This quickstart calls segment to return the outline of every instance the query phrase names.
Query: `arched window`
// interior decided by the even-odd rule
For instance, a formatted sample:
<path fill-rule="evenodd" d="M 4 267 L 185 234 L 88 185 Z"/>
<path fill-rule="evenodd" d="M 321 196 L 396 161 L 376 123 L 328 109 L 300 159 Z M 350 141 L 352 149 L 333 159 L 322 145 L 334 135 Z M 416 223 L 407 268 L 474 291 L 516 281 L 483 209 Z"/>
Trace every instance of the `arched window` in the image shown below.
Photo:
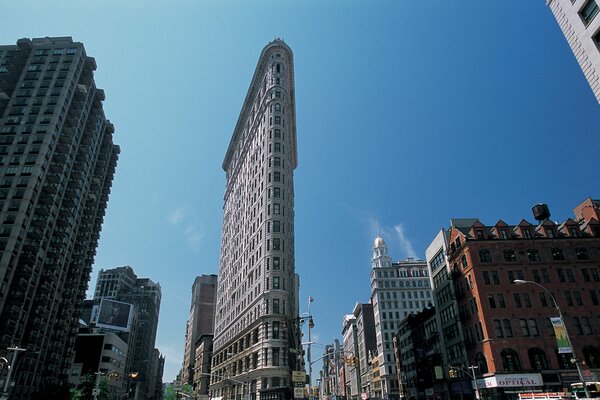
<path fill-rule="evenodd" d="M 276 103 L 275 106 L 275 111 L 281 111 L 281 105 L 280 103 Z"/>
<path fill-rule="evenodd" d="M 589 368 L 600 368 L 600 351 L 597 347 L 591 346 L 586 346 L 583 348 L 583 352 L 584 358 L 586 363 Z"/>
<path fill-rule="evenodd" d="M 475 358 L 475 362 L 478 367 L 478 372 L 480 375 L 488 373 L 488 369 L 487 362 L 483 353 L 480 352 L 476 354 Z"/>
<path fill-rule="evenodd" d="M 547 358 L 544 351 L 538 348 L 530 348 L 528 351 L 529 360 L 532 369 L 537 370 L 545 370 L 549 369 Z"/>
<path fill-rule="evenodd" d="M 504 349 L 501 353 L 501 357 L 503 365 L 503 369 L 506 371 L 517 371 L 521 370 L 520 360 L 517 352 L 511 349 Z"/>

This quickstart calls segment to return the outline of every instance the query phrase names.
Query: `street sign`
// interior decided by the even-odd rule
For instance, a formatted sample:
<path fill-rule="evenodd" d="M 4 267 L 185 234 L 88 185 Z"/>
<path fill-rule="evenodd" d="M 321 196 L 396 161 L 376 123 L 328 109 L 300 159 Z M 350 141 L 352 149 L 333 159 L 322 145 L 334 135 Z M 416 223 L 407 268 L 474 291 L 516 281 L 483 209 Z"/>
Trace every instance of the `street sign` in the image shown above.
<path fill-rule="evenodd" d="M 305 383 L 306 381 L 306 373 L 303 371 L 292 371 L 292 382 L 300 382 Z"/>
<path fill-rule="evenodd" d="M 304 388 L 302 387 L 294 387 L 294 398 L 304 398 Z"/>

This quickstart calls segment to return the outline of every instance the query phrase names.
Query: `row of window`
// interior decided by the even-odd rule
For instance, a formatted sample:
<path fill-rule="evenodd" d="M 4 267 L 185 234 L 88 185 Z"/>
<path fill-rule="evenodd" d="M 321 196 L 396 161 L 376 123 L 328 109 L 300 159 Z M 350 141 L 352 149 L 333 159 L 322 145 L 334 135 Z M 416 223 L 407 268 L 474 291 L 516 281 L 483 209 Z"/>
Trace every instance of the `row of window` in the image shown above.
<path fill-rule="evenodd" d="M 494 262 L 491 251 L 486 249 L 481 249 L 478 253 L 480 263 L 489 263 Z M 517 256 L 514 249 L 506 249 L 502 250 L 503 262 L 517 262 Z M 551 248 L 549 254 L 552 260 L 559 261 L 566 259 L 564 250 L 560 248 Z M 540 253 L 537 249 L 528 249 L 525 251 L 528 261 L 534 262 L 543 260 Z M 575 249 L 575 258 L 578 260 L 590 260 L 589 254 L 587 249 L 579 247 Z M 466 256 L 463 254 L 461 261 L 463 268 L 467 268 Z"/>

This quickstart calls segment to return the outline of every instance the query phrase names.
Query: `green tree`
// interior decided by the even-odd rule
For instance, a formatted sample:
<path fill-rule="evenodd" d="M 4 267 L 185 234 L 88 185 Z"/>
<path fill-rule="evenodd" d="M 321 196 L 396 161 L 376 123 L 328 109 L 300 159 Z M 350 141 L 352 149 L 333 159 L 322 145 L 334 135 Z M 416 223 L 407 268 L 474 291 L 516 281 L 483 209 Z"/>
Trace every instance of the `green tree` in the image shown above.
<path fill-rule="evenodd" d="M 168 384 L 165 389 L 164 393 L 163 400 L 175 400 L 177 399 L 177 395 L 172 384 Z"/>

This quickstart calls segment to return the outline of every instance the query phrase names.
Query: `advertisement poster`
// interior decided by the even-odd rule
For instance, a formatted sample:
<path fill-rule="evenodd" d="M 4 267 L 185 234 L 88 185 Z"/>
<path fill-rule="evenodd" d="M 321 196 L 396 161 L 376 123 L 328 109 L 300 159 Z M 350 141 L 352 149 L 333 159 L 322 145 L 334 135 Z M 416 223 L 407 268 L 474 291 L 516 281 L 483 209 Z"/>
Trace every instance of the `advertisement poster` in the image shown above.
<path fill-rule="evenodd" d="M 128 303 L 105 299 L 102 299 L 99 309 L 99 313 L 96 326 L 115 330 L 128 332 L 130 330 L 131 320 L 133 316 L 133 305 Z"/>
<path fill-rule="evenodd" d="M 559 354 L 567 353 L 571 353 L 573 352 L 570 346 L 566 331 L 566 329 L 562 320 L 560 317 L 551 317 L 550 319 L 552 323 L 557 341 L 558 351 Z"/>

